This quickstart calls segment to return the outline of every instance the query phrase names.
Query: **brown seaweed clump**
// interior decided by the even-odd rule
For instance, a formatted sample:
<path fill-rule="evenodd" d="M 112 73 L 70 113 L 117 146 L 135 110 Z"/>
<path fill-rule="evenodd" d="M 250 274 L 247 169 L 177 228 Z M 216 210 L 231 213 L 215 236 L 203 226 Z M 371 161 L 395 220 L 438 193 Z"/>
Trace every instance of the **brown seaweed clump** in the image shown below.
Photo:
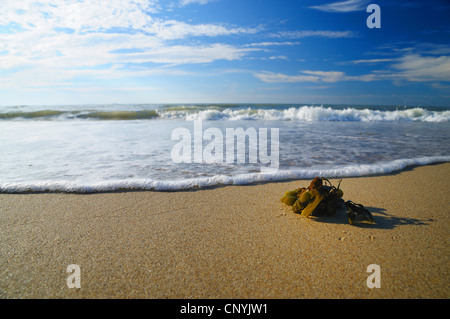
<path fill-rule="evenodd" d="M 341 208 L 347 208 L 347 215 L 349 223 L 353 225 L 355 221 L 359 220 L 373 222 L 373 216 L 363 205 L 354 203 L 350 201 L 345 202 L 342 198 L 343 196 L 343 192 L 340 188 L 340 180 L 337 187 L 333 186 L 328 179 L 324 178 L 316 177 L 311 182 L 308 188 L 303 187 L 291 191 L 287 191 L 281 199 L 284 204 L 291 206 L 294 213 L 298 213 L 306 217 L 315 216 L 321 216 L 325 215 L 332 216 Z"/>
<path fill-rule="evenodd" d="M 308 186 L 309 190 L 316 190 L 320 189 L 323 185 L 322 179 L 318 177 L 314 178 L 311 182 L 309 188 Z"/>

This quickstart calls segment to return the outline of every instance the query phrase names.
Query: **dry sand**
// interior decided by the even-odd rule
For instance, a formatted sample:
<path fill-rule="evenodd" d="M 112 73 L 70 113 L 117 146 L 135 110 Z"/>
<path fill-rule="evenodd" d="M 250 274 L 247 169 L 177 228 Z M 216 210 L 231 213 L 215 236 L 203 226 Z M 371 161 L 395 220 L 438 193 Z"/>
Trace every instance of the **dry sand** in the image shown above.
<path fill-rule="evenodd" d="M 397 174 L 359 178 L 345 178 L 341 185 L 345 199 L 364 204 L 373 212 L 376 224 L 349 225 L 344 213 L 327 219 L 307 219 L 295 213 L 278 201 L 285 191 L 308 185 L 309 180 L 246 186 L 231 186 L 202 190 L 178 192 L 129 192 L 82 195 L 78 194 L 0 194 L 0 298 L 449 298 L 449 191 L 450 163 L 408 169 Z M 81 288 L 68 289 L 66 268 L 71 264 L 79 264 L 81 272 Z M 371 264 L 379 264 L 381 272 L 381 288 L 368 288 L 366 282 L 368 276 L 367 267 Z"/>

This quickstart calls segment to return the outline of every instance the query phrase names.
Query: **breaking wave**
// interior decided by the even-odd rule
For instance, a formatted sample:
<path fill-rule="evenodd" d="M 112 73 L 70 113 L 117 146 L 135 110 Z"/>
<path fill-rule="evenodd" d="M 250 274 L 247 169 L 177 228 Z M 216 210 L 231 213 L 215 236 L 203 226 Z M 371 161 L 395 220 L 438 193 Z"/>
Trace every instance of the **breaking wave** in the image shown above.
<path fill-rule="evenodd" d="M 0 120 L 11 119 L 22 119 L 45 120 L 59 120 L 82 119 L 105 120 L 127 120 L 150 119 L 158 117 L 157 111 L 153 110 L 129 111 L 124 110 L 112 111 L 71 111 L 49 110 L 40 110 L 42 111 L 22 112 L 14 112 L 0 113 Z"/>
<path fill-rule="evenodd" d="M 353 107 L 298 106 L 291 107 L 281 106 L 263 107 L 253 106 L 245 107 L 217 106 L 212 105 L 208 106 L 169 106 L 152 109 L 128 110 L 107 109 L 95 110 L 73 110 L 51 109 L 28 111 L 7 111 L 0 112 L 0 120 L 110 120 L 142 120 L 173 119 L 190 121 L 195 120 L 219 120 L 223 121 L 242 120 L 285 121 L 318 122 L 323 121 L 339 121 L 348 122 L 352 121 L 367 122 L 448 122 L 450 118 L 450 110 L 431 110 L 426 108 L 390 109 L 359 108 Z"/>
<path fill-rule="evenodd" d="M 298 179 L 310 179 L 320 175 L 328 178 L 351 177 L 385 174 L 401 170 L 409 166 L 418 165 L 426 165 L 434 163 L 450 161 L 450 156 L 434 156 L 432 157 L 424 157 L 409 159 L 401 159 L 371 164 L 363 164 L 333 167 L 283 170 L 264 173 L 249 173 L 232 176 L 222 175 L 216 175 L 209 177 L 205 177 L 177 180 L 132 179 L 107 181 L 89 184 L 70 181 L 50 181 L 28 182 L 12 182 L 0 183 L 0 193 L 51 192 L 80 193 L 89 193 L 123 191 L 137 191 L 142 190 L 165 191 L 173 191 L 211 187 L 221 185 L 243 185 L 256 183 Z"/>
<path fill-rule="evenodd" d="M 188 110 L 170 111 L 159 112 L 159 117 L 168 119 L 173 118 L 189 120 L 259 120 L 270 121 L 274 120 L 291 121 L 316 122 L 321 121 L 348 121 L 371 122 L 389 122 L 406 121 L 429 122 L 446 122 L 450 120 L 450 111 L 433 111 L 422 108 L 416 108 L 401 110 L 391 110 L 393 111 L 350 108 L 338 109 L 332 107 L 314 106 L 303 106 L 299 107 L 292 107 L 284 109 L 251 109 L 253 108 L 238 109 L 228 108 L 223 110 L 217 109 L 198 110 L 192 111 Z"/>

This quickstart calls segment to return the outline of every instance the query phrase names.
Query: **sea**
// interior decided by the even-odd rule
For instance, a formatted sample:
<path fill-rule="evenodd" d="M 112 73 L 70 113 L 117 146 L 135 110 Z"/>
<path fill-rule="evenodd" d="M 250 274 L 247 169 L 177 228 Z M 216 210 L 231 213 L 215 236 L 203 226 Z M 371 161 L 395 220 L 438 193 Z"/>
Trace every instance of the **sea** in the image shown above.
<path fill-rule="evenodd" d="M 266 104 L 108 104 L 104 105 L 84 105 L 0 106 L 0 193 L 54 192 L 87 193 L 141 190 L 176 191 L 224 185 L 239 185 L 319 177 L 338 178 L 387 174 L 412 166 L 450 161 L 450 107 L 422 107 L 354 105 Z M 243 142 L 233 136 L 232 132 L 245 132 Z M 257 134 L 257 144 L 250 138 L 249 131 Z M 213 155 L 214 161 L 206 161 L 208 152 Z M 238 156 L 239 145 L 242 156 Z M 270 154 L 271 162 L 266 161 Z"/>

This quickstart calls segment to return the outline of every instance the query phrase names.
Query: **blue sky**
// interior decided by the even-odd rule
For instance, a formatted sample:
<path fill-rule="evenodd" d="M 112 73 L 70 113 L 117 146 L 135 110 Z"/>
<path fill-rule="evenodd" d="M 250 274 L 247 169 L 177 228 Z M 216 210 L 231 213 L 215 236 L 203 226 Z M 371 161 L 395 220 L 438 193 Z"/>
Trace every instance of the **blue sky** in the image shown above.
<path fill-rule="evenodd" d="M 444 0 L 417 1 L 353 0 L 338 1 L 328 0 L 122 0 L 50 0 L 44 1 L 18 0 L 0 0 L 0 105 L 104 104 L 115 103 L 271 103 L 360 104 L 439 106 L 450 106 L 450 4 Z M 366 22 L 368 15 L 367 6 L 372 3 L 378 4 L 381 10 L 381 28 L 368 28 Z"/>

